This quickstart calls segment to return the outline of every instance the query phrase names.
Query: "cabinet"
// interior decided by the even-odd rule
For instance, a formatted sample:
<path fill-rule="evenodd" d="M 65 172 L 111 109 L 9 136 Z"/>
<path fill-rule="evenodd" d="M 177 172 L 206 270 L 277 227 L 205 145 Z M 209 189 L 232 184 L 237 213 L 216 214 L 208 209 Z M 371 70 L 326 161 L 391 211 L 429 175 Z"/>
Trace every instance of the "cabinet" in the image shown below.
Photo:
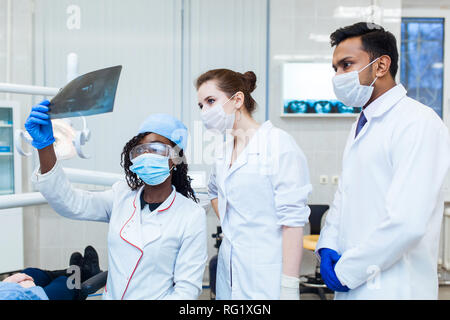
<path fill-rule="evenodd" d="M 13 194 L 22 192 L 21 157 L 15 150 L 14 145 L 14 134 L 15 130 L 20 129 L 19 103 L 11 101 L 0 101 L 0 195 L 3 201 L 7 200 L 7 196 Z M 0 210 L 0 273 L 19 270 L 23 268 L 24 263 L 23 238 L 23 208 L 14 208 L 10 209 Z"/>

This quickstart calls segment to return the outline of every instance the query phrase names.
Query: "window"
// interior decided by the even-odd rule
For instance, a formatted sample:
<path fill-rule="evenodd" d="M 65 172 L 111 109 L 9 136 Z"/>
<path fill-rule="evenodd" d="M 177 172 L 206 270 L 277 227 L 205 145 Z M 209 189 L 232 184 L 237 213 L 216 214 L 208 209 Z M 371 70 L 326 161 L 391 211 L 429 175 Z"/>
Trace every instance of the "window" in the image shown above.
<path fill-rule="evenodd" d="M 401 62 L 400 69 L 401 83 L 405 86 L 409 96 L 430 107 L 442 118 L 443 102 L 444 52 L 444 18 L 402 18 L 401 29 Z"/>

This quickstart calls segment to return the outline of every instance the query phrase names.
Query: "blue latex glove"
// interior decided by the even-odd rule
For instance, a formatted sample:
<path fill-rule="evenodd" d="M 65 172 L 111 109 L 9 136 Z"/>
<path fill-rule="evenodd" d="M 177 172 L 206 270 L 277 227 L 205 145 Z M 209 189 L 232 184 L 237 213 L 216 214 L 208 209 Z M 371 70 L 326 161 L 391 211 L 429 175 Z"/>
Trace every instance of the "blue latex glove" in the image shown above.
<path fill-rule="evenodd" d="M 33 107 L 30 114 L 25 123 L 25 127 L 27 131 L 33 139 L 32 144 L 36 149 L 42 149 L 54 143 L 55 141 L 53 134 L 53 130 L 51 120 L 50 122 L 50 117 L 47 113 L 49 109 L 50 102 L 47 100 L 43 100 L 40 104 Z"/>
<path fill-rule="evenodd" d="M 343 286 L 338 279 L 334 270 L 336 264 L 341 256 L 334 250 L 327 248 L 323 248 L 319 250 L 319 254 L 321 258 L 320 269 L 321 274 L 322 278 L 327 286 L 329 288 L 334 291 L 341 292 L 347 292 L 350 290 L 347 286 Z"/>

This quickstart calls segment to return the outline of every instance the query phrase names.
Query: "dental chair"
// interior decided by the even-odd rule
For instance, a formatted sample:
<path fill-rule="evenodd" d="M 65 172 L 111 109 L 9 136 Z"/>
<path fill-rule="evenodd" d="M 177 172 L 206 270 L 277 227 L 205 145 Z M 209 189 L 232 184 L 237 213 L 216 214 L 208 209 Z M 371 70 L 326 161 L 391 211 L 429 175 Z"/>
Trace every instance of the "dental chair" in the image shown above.
<path fill-rule="evenodd" d="M 210 290 L 210 298 L 211 300 L 215 300 L 216 294 L 216 274 L 217 268 L 218 254 L 212 257 L 209 263 L 209 268 Z M 212 234 L 211 236 L 216 240 L 216 244 L 214 246 L 218 251 L 221 244 L 223 237 L 222 230 L 220 226 L 217 226 L 217 233 Z"/>
<path fill-rule="evenodd" d="M 323 215 L 328 211 L 330 205 L 309 205 L 311 212 L 309 219 L 310 225 L 310 234 L 304 236 L 303 241 L 303 245 L 304 249 L 314 252 L 318 241 L 321 227 L 321 223 Z M 329 293 L 333 294 L 334 292 L 327 288 L 321 277 L 320 270 L 320 265 L 316 263 L 314 275 L 306 275 L 300 277 L 300 294 L 310 293 L 315 294 L 319 296 L 321 300 L 326 300 L 325 294 Z"/>
<path fill-rule="evenodd" d="M 99 290 L 104 287 L 105 287 L 107 280 L 108 271 L 103 271 L 86 280 L 81 284 L 81 288 L 78 293 L 77 300 L 84 300 L 88 298 L 88 296 L 94 294 Z"/>

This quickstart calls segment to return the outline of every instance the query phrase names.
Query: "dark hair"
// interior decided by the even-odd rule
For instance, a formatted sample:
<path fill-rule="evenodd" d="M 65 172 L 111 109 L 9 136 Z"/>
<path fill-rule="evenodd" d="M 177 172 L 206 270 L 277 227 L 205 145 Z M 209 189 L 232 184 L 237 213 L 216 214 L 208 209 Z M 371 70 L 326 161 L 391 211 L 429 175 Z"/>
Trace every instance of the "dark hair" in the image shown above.
<path fill-rule="evenodd" d="M 173 170 L 172 179 L 172 185 L 175 187 L 176 191 L 196 202 L 200 201 L 196 197 L 191 185 L 192 180 L 188 175 L 188 166 L 185 160 L 183 150 L 176 147 L 174 148 L 179 151 L 178 155 L 181 163 L 175 164 L 177 170 Z M 120 165 L 124 168 L 128 186 L 134 191 L 144 185 L 144 182 L 133 172 L 129 168 L 132 164 L 129 155 L 131 150 L 146 136 L 151 133 L 146 131 L 146 133 L 142 133 L 134 137 L 128 142 L 126 144 L 121 155 L 121 161 Z M 172 148 L 176 145 L 173 143 Z"/>
<path fill-rule="evenodd" d="M 391 58 L 390 73 L 394 79 L 398 70 L 398 53 L 396 39 L 394 35 L 391 32 L 387 31 L 382 27 L 376 24 L 364 22 L 360 22 L 352 25 L 341 28 L 332 33 L 330 37 L 331 41 L 331 47 L 336 46 L 346 39 L 356 37 L 361 37 L 361 40 L 363 48 L 369 55 L 372 60 L 384 55 L 388 55 Z"/>
<path fill-rule="evenodd" d="M 196 84 L 197 91 L 203 83 L 212 80 L 216 81 L 218 88 L 222 91 L 230 98 L 234 94 L 240 91 L 244 93 L 244 105 L 249 114 L 252 114 L 256 108 L 256 103 L 250 94 L 255 90 L 257 78 L 254 72 L 249 71 L 244 74 L 227 69 L 215 69 L 207 72 L 198 77 Z"/>

